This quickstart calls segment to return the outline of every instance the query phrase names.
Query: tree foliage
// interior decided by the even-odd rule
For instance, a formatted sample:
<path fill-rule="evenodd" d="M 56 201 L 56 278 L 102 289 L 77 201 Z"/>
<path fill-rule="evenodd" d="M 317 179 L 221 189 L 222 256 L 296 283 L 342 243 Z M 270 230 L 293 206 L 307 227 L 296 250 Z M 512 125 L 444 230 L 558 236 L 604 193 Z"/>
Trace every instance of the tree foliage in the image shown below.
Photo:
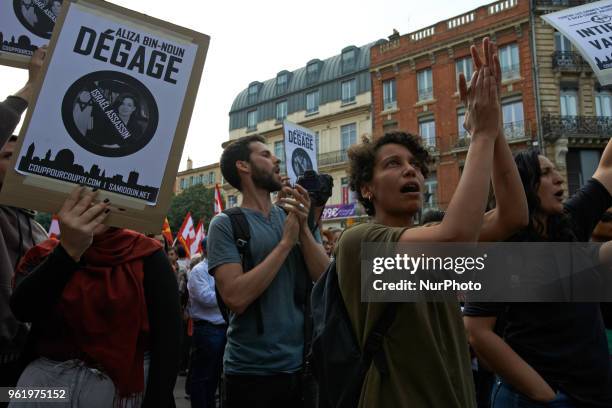
<path fill-rule="evenodd" d="M 194 222 L 194 227 L 198 225 L 199 220 L 203 220 L 206 230 L 208 230 L 208 225 L 213 216 L 214 204 L 214 189 L 208 189 L 202 185 L 198 185 L 187 188 L 180 194 L 173 197 L 171 201 L 170 208 L 168 212 L 168 219 L 173 235 L 177 234 L 187 213 L 190 211 Z"/>

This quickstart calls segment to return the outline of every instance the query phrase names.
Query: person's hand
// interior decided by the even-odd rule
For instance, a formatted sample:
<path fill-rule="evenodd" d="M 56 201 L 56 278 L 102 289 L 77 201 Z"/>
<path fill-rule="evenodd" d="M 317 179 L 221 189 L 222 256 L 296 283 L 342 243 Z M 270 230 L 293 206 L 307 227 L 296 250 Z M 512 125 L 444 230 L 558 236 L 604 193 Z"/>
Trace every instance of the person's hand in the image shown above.
<path fill-rule="evenodd" d="M 284 190 L 285 186 L 286 187 L 290 188 L 290 178 L 287 176 L 283 176 L 281 179 L 281 183 L 283 187 L 281 189 L 277 194 L 276 197 L 275 204 L 281 206 L 282 206 L 282 199 L 287 197 L 287 193 Z"/>
<path fill-rule="evenodd" d="M 294 213 L 300 222 L 301 228 L 308 228 L 308 219 L 311 203 L 308 191 L 300 185 L 296 184 L 295 188 L 285 187 L 283 189 L 285 195 L 290 197 L 280 199 L 281 205 L 288 213 Z"/>
<path fill-rule="evenodd" d="M 487 37 L 483 39 L 482 48 L 482 58 L 475 46 L 471 46 L 471 55 L 475 70 L 472 80 L 468 88 L 465 75 L 460 74 L 459 83 L 459 91 L 461 100 L 467 108 L 469 102 L 468 99 L 470 92 L 474 92 L 474 88 L 476 84 L 474 76 L 484 67 L 489 67 L 496 85 L 498 102 L 501 104 L 501 84 L 502 78 L 501 67 L 498 56 L 496 53 L 496 46 Z M 470 135 L 474 133 L 473 123 L 470 117 L 470 112 L 468 108 L 464 122 L 464 127 Z M 502 127 L 502 117 L 500 113 L 499 118 L 499 131 Z"/>
<path fill-rule="evenodd" d="M 33 83 L 37 81 L 40 76 L 42 71 L 42 67 L 47 54 L 47 46 L 45 45 L 40 47 L 34 51 L 33 55 L 30 60 L 28 70 L 29 68 L 29 74 L 28 83 Z"/>
<path fill-rule="evenodd" d="M 19 91 L 15 95 L 25 100 L 29 105 L 32 101 L 33 95 L 33 89 L 34 85 L 41 75 L 42 69 L 43 64 L 47 54 L 47 45 L 40 47 L 34 51 L 33 55 L 30 60 L 28 70 L 29 68 L 29 75 L 28 80 L 25 86 Z"/>
<path fill-rule="evenodd" d="M 108 199 L 93 205 L 93 202 L 98 193 L 95 191 L 88 190 L 83 187 L 76 187 L 67 198 L 58 214 L 61 233 L 60 238 L 60 243 L 69 256 L 77 262 L 80 260 L 83 254 L 89 247 L 93 241 L 93 236 L 98 233 L 103 231 L 106 226 L 102 224 L 110 211 Z"/>
<path fill-rule="evenodd" d="M 466 129 L 469 129 L 471 134 L 474 139 L 485 138 L 494 140 L 499 134 L 501 123 L 501 107 L 498 95 L 496 82 L 490 66 L 483 66 L 473 74 L 471 86 L 467 91 L 466 101 L 467 99 Z M 465 79 L 462 75 L 459 80 L 465 85 Z"/>
<path fill-rule="evenodd" d="M 285 220 L 283 231 L 283 235 L 280 242 L 285 244 L 291 248 L 296 245 L 298 241 L 300 229 L 300 222 L 298 218 L 295 213 L 289 212 Z"/>

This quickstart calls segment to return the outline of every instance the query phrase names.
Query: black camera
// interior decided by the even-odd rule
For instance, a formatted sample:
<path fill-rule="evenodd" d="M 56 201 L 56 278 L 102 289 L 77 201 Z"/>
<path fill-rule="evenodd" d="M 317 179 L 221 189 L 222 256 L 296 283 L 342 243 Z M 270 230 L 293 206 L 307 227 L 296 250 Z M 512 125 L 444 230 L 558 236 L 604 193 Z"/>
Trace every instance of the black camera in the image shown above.
<path fill-rule="evenodd" d="M 302 176 L 298 177 L 296 184 L 298 184 L 305 188 L 309 193 L 313 207 L 319 207 L 324 206 L 332 194 L 333 184 L 333 178 L 327 174 L 317 174 L 317 172 L 313 170 L 306 170 Z"/>

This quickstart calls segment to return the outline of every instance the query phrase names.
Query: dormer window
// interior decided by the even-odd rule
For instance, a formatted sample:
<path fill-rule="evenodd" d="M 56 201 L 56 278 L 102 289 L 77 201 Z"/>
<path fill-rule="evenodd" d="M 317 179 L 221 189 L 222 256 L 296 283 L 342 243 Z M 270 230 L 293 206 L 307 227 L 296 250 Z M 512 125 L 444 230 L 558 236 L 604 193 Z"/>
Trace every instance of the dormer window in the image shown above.
<path fill-rule="evenodd" d="M 357 48 L 353 46 L 344 49 L 341 56 L 342 60 L 342 72 L 345 73 L 355 70 Z"/>
<path fill-rule="evenodd" d="M 287 91 L 288 83 L 288 72 L 286 71 L 282 71 L 277 75 L 276 82 L 276 91 L 277 95 L 285 93 Z"/>
<path fill-rule="evenodd" d="M 248 102 L 249 104 L 253 104 L 257 102 L 257 98 L 259 91 L 260 83 L 258 82 L 254 82 L 249 85 L 248 92 Z"/>
<path fill-rule="evenodd" d="M 306 80 L 308 85 L 313 84 L 317 82 L 318 81 L 321 62 L 320 60 L 312 60 L 307 64 L 306 71 Z"/>

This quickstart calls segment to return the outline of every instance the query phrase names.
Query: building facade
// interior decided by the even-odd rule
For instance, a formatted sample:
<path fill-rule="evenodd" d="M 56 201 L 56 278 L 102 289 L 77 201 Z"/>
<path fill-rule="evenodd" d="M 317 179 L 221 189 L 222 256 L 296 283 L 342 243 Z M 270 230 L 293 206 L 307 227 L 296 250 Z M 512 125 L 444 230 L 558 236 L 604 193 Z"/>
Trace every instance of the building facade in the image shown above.
<path fill-rule="evenodd" d="M 590 1 L 566 0 L 532 0 L 533 31 L 537 88 L 541 121 L 541 131 L 544 141 L 544 152 L 562 173 L 567 181 L 567 190 L 570 195 L 583 185 L 594 173 L 602 153 L 612 133 L 612 88 L 601 86 L 590 67 L 582 58 L 569 41 L 541 18 L 544 14 L 583 4 Z"/>
<path fill-rule="evenodd" d="M 356 204 L 353 194 L 349 193 L 347 168 L 348 164 L 347 151 L 350 146 L 361 141 L 361 137 L 370 137 L 372 130 L 371 107 L 370 48 L 373 43 L 361 47 L 349 46 L 344 48 L 339 55 L 323 60 L 313 59 L 303 67 L 293 71 L 280 71 L 276 77 L 262 82 L 254 81 L 235 98 L 230 113 L 230 141 L 249 135 L 260 135 L 265 137 L 270 148 L 283 162 L 280 170 L 286 174 L 282 124 L 285 119 L 315 131 L 318 154 L 319 172 L 330 174 L 334 180 L 333 193 L 324 212 L 323 220 L 324 226 L 345 226 L 364 216 L 361 207 Z M 228 206 L 238 205 L 240 201 L 239 193 L 228 184 L 223 184 Z"/>
<path fill-rule="evenodd" d="M 221 173 L 219 163 L 216 163 L 195 168 L 193 168 L 193 163 L 191 159 L 187 159 L 187 169 L 178 173 L 177 174 L 174 190 L 174 194 L 179 194 L 189 187 L 197 185 L 204 185 L 208 188 L 213 188 L 217 183 L 222 184 L 223 182 Z"/>
<path fill-rule="evenodd" d="M 502 103 L 504 132 L 513 150 L 523 149 L 537 141 L 537 122 L 530 41 L 530 6 L 528 0 L 503 0 L 476 9 L 409 34 L 399 35 L 396 31 L 388 40 L 373 47 L 371 53 L 373 134 L 376 138 L 388 131 L 397 129 L 420 135 L 423 144 L 427 146 L 435 160 L 430 176 L 426 183 L 425 207 L 447 207 L 460 177 L 470 141 L 463 127 L 465 108 L 460 99 L 457 86 L 459 73 L 464 73 L 469 80 L 473 72 L 470 53 L 470 45 L 480 46 L 482 39 L 487 36 L 497 43 L 502 70 Z"/>

